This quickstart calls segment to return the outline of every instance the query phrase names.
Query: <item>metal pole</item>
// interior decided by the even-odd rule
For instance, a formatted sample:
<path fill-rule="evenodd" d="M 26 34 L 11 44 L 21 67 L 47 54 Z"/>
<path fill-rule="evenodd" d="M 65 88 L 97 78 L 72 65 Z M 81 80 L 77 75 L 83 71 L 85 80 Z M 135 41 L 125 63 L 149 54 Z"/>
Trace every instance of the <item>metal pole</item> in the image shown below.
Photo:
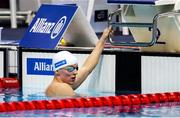
<path fill-rule="evenodd" d="M 91 20 L 91 16 L 92 14 L 95 1 L 96 0 L 89 0 L 87 12 L 87 19 L 89 23 Z"/>
<path fill-rule="evenodd" d="M 2 39 L 2 33 L 3 27 L 0 27 L 0 43 Z"/>
<path fill-rule="evenodd" d="M 16 0 L 10 0 L 10 7 L 11 15 L 10 13 L 11 17 L 11 28 L 17 28 L 17 24 L 16 13 Z"/>
<path fill-rule="evenodd" d="M 128 27 L 122 27 L 122 34 L 125 35 L 129 35 L 129 31 Z M 122 7 L 121 14 L 121 18 L 122 22 L 125 22 L 125 20 L 123 16 L 123 9 L 124 5 L 119 6 Z"/>

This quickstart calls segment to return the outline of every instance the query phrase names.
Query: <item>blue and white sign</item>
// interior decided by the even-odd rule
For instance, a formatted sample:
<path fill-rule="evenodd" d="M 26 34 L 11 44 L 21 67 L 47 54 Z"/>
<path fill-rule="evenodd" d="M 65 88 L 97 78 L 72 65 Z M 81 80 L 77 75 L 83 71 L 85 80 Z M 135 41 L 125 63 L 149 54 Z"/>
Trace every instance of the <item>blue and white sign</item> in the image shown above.
<path fill-rule="evenodd" d="M 58 43 L 61 39 L 64 33 L 71 22 L 76 12 L 78 7 L 74 5 L 51 5 L 43 4 L 38 11 L 35 17 L 28 28 L 23 38 L 20 42 L 20 46 L 22 47 L 31 48 L 53 49 L 55 49 Z"/>
<path fill-rule="evenodd" d="M 52 59 L 42 58 L 27 58 L 27 75 L 54 75 L 54 73 L 52 63 Z"/>
<path fill-rule="evenodd" d="M 154 2 L 158 0 L 107 0 L 107 3 L 111 3 L 124 4 L 154 4 L 156 3 Z"/>

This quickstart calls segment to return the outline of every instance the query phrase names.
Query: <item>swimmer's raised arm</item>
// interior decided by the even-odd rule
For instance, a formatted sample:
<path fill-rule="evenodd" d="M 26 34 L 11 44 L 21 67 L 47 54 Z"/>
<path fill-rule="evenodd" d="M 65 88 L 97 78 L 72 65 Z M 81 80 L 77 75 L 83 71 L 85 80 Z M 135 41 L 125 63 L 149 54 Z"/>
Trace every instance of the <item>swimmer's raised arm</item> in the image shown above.
<path fill-rule="evenodd" d="M 112 32 L 112 28 L 111 26 L 109 27 L 104 30 L 102 35 L 96 44 L 95 48 L 93 50 L 89 56 L 88 56 L 83 65 L 79 70 L 77 75 L 76 78 L 75 84 L 72 86 L 74 90 L 75 89 L 87 78 L 87 77 L 92 71 L 98 63 L 99 60 L 102 52 L 104 48 L 104 46 L 108 38 L 108 37 Z"/>

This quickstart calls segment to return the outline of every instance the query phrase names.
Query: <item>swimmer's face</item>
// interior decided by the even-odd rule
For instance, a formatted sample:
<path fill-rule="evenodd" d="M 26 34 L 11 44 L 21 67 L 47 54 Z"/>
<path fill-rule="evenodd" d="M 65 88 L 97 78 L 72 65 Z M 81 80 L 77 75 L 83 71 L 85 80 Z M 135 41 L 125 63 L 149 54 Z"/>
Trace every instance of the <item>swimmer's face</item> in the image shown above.
<path fill-rule="evenodd" d="M 58 70 L 59 73 L 61 77 L 60 76 L 61 81 L 70 85 L 73 85 L 75 81 L 78 69 L 78 65 L 76 64 L 68 66 L 67 66 L 63 68 Z"/>

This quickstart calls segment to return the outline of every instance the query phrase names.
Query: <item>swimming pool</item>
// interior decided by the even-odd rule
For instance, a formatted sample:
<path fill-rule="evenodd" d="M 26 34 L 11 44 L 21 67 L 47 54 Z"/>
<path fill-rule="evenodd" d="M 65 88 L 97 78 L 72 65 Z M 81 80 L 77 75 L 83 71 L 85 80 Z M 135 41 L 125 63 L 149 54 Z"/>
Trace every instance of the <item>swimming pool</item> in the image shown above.
<path fill-rule="evenodd" d="M 1 100 L 0 107 L 1 112 L 4 106 L 6 110 L 9 104 L 8 110 L 0 113 L 0 117 L 38 117 L 156 117 L 176 117 L 180 116 L 180 93 L 178 92 L 169 93 L 155 94 L 142 94 L 140 99 L 135 95 L 122 95 L 118 96 L 112 95 L 115 93 L 98 93 L 94 91 L 82 91 L 81 97 L 71 98 L 52 98 L 46 97 L 43 92 L 33 92 L 38 90 L 28 88 L 27 90 L 11 89 L 7 89 L 1 90 L 0 99 Z M 34 109 L 23 109 L 19 107 L 15 109 L 10 105 L 17 103 L 21 103 L 19 105 L 25 101 L 27 102 L 36 104 Z M 56 108 L 52 107 L 50 104 L 52 102 L 63 101 L 67 105 L 63 106 L 55 104 Z M 45 107 L 42 105 L 41 107 L 41 103 L 45 103 Z M 121 102 L 117 100 L 121 97 Z M 76 99 L 76 102 L 70 102 Z M 77 103 L 77 100 L 82 101 Z"/>

